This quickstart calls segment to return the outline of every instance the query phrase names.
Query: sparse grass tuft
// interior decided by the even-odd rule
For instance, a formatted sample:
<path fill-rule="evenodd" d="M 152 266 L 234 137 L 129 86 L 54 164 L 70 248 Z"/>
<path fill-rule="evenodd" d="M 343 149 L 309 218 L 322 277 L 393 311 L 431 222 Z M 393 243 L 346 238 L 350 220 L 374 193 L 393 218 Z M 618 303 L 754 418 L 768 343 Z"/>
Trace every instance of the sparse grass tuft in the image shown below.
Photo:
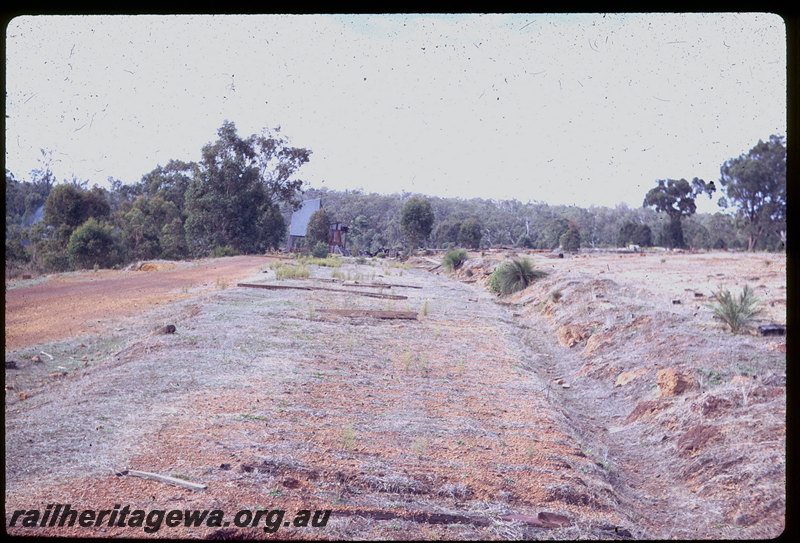
<path fill-rule="evenodd" d="M 738 298 L 734 297 L 728 289 L 722 288 L 712 294 L 713 302 L 707 303 L 707 307 L 711 308 L 715 319 L 723 321 L 729 328 L 732 333 L 738 333 L 749 320 L 761 311 L 759 307 L 759 301 L 755 296 L 753 290 L 746 284 Z"/>
<path fill-rule="evenodd" d="M 510 294 L 524 289 L 536 279 L 546 276 L 546 272 L 534 269 L 529 260 L 524 258 L 503 261 L 497 266 L 490 279 L 489 286 L 490 290 L 496 294 L 503 295 Z"/>
<path fill-rule="evenodd" d="M 316 265 L 326 267 L 339 268 L 342 264 L 342 259 L 338 256 L 329 254 L 326 258 L 319 258 L 304 256 L 299 259 L 299 263 L 306 265 Z"/>
<path fill-rule="evenodd" d="M 442 265 L 446 271 L 451 272 L 459 268 L 467 258 L 467 251 L 463 249 L 456 249 L 445 254 L 442 261 Z"/>
<path fill-rule="evenodd" d="M 354 427 L 352 423 L 348 423 L 342 428 L 341 437 L 342 443 L 344 448 L 349 451 L 353 450 L 356 444 L 356 433 Z"/>
<path fill-rule="evenodd" d="M 555 290 L 550 293 L 549 298 L 554 302 L 558 302 L 563 296 L 563 294 L 561 290 Z"/>
<path fill-rule="evenodd" d="M 310 272 L 307 265 L 296 265 L 279 263 L 273 267 L 276 274 L 276 279 L 280 280 L 298 278 L 306 278 L 310 276 Z"/>
<path fill-rule="evenodd" d="M 426 453 L 428 446 L 427 438 L 422 437 L 416 437 L 414 441 L 411 446 L 412 451 L 420 458 Z"/>

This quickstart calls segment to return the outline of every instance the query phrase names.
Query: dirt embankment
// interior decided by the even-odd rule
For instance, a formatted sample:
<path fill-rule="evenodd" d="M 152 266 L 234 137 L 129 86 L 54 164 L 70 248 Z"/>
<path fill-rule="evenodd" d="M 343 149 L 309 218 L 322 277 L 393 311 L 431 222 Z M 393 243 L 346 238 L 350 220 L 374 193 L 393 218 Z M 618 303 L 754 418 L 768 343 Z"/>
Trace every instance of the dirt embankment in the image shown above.
<path fill-rule="evenodd" d="M 559 358 L 549 371 L 555 385 L 563 386 L 570 420 L 603 463 L 615 474 L 614 490 L 639 512 L 655 537 L 773 537 L 781 533 L 785 523 L 786 337 L 759 337 L 755 329 L 758 324 L 786 323 L 785 259 L 782 255 L 713 253 L 669 255 L 608 255 L 560 259 L 535 257 L 537 268 L 551 271 L 549 276 L 504 301 L 522 325 L 531 328 L 526 340 L 536 352 L 546 352 L 547 342 L 559 345 L 544 362 Z M 763 309 L 744 334 L 733 335 L 719 322 L 713 320 L 707 305 L 713 292 L 723 286 L 736 294 L 746 283 L 754 288 Z M 496 262 L 512 254 L 476 259 L 468 279 L 484 280 Z M 539 372 L 542 362 L 535 361 L 530 366 Z"/>
<path fill-rule="evenodd" d="M 622 274 L 614 276 L 612 260 L 535 258 L 533 264 L 552 273 L 523 292 L 499 301 L 480 286 L 381 261 L 335 269 L 312 267 L 312 279 L 282 283 L 345 288 L 346 279 L 409 285 L 377 290 L 407 296 L 403 301 L 319 290 L 210 289 L 127 319 L 111 338 L 85 337 L 54 342 L 47 347 L 55 359 L 6 371 L 6 381 L 16 387 L 6 395 L 6 510 L 40 508 L 55 501 L 82 508 L 106 509 L 118 503 L 141 509 L 221 509 L 229 516 L 242 509 L 333 509 L 330 523 L 322 530 L 285 527 L 278 535 L 288 538 L 472 539 L 477 538 L 728 538 L 773 537 L 781 532 L 785 507 L 785 357 L 777 347 L 783 339 L 732 336 L 717 327 L 688 290 L 676 305 L 668 283 L 641 281 L 629 267 L 671 265 L 679 275 L 687 262 L 614 259 Z M 14 534 L 141 537 L 150 535 L 129 527 L 12 528 Z M 204 527 L 163 528 L 157 535 L 176 537 L 263 537 L 261 529 Z M 124 468 L 156 472 L 208 485 L 198 492 L 111 473 Z M 385 320 L 324 314 L 323 309 L 418 311 L 420 320 Z M 777 257 L 746 255 L 752 266 L 782 270 Z M 175 323 L 176 334 L 151 335 L 152 323 Z M 763 286 L 780 291 L 780 271 Z M 256 274 L 247 281 L 274 280 L 273 274 Z M 471 279 L 481 277 L 483 266 L 474 266 Z M 6 357 L 32 353 L 24 348 Z"/>

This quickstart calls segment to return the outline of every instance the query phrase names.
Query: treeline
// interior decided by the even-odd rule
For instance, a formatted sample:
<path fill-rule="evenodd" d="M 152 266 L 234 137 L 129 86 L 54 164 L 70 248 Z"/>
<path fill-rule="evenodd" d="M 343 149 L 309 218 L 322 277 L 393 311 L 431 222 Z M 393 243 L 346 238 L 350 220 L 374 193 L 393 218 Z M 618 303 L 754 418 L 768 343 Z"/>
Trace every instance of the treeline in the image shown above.
<path fill-rule="evenodd" d="M 47 164 L 32 173 L 33 181 L 19 181 L 6 169 L 6 267 L 36 271 L 53 272 L 95 267 L 109 268 L 144 259 L 177 259 L 264 252 L 279 247 L 286 235 L 285 210 L 290 210 L 302 200 L 302 181 L 294 177 L 298 169 L 309 160 L 311 150 L 290 146 L 276 128 L 245 138 L 239 136 L 233 123 L 226 121 L 218 131 L 218 140 L 203 147 L 201 161 L 196 163 L 173 160 L 144 175 L 138 183 L 124 184 L 118 179 L 109 179 L 109 188 L 87 188 L 87 182 L 74 179 L 57 184 Z"/>
<path fill-rule="evenodd" d="M 391 195 L 309 188 L 303 192 L 303 181 L 295 177 L 299 168 L 310 159 L 311 150 L 293 147 L 274 129 L 242 139 L 233 123 L 225 122 L 217 132 L 218 140 L 203 147 L 199 163 L 174 160 L 143 175 L 139 181 L 130 185 L 110 177 L 107 189 L 76 180 L 56 182 L 44 153 L 42 168 L 31 172 L 31 181 L 19 181 L 6 169 L 6 274 L 114 267 L 144 259 L 177 259 L 259 253 L 284 247 L 290 214 L 303 199 L 321 198 L 330 221 L 339 221 L 348 226 L 347 247 L 353 254 L 374 253 L 386 248 L 402 250 L 412 245 L 433 248 L 467 247 L 472 248 L 507 247 L 576 250 L 580 247 L 656 246 L 713 249 L 783 250 L 785 242 L 785 143 L 778 135 L 722 165 L 719 185 L 701 180 L 657 180 L 640 207 L 579 207 L 513 200 L 441 198 L 404 193 Z M 415 195 L 428 201 L 434 219 L 420 239 L 408 239 L 402 223 L 404 207 Z M 695 198 L 717 192 L 722 213 L 696 214 Z"/>
<path fill-rule="evenodd" d="M 586 208 L 513 200 L 469 199 L 427 197 L 436 220 L 424 244 L 434 248 L 464 247 L 483 248 L 502 246 L 551 250 L 557 248 L 573 251 L 581 247 L 601 248 L 626 246 L 710 249 L 783 250 L 786 238 L 786 151 L 784 138 L 773 135 L 766 142 L 760 141 L 748 152 L 725 162 L 721 167 L 721 177 L 716 181 L 675 179 L 655 180 L 655 186 L 643 196 L 643 207 L 632 208 L 622 203 L 613 208 L 593 206 Z M 308 189 L 305 198 L 321 198 L 332 219 L 349 225 L 348 245 L 353 253 L 363 251 L 373 254 L 382 248 L 407 249 L 410 240 L 404 239 L 401 217 L 405 203 L 414 195 L 407 193 L 390 195 L 368 194 L 358 191 L 332 191 L 324 189 Z M 721 212 L 697 214 L 695 199 L 716 196 Z"/>
<path fill-rule="evenodd" d="M 486 248 L 503 246 L 539 249 L 555 249 L 561 246 L 562 237 L 570 231 L 570 224 L 579 234 L 581 247 L 605 248 L 626 246 L 634 244 L 644 247 L 655 246 L 672 247 L 669 231 L 669 217 L 650 208 L 632 208 L 623 203 L 613 208 L 596 206 L 588 208 L 540 203 L 523 203 L 516 200 L 465 199 L 428 197 L 435 215 L 435 223 L 425 246 L 433 248 L 467 247 Z M 382 248 L 404 249 L 408 241 L 403 238 L 400 220 L 404 203 L 413 195 L 408 193 L 390 195 L 311 188 L 305 192 L 305 198 L 321 198 L 332 220 L 340 221 L 349 226 L 347 246 L 354 254 L 361 250 L 372 253 Z M 732 215 L 722 213 L 693 215 L 682 220 L 683 235 L 688 245 L 699 249 L 726 248 L 747 249 L 747 235 Z M 780 239 L 776 236 L 772 246 L 758 249 L 780 249 Z M 480 233 L 475 244 L 476 230 Z"/>

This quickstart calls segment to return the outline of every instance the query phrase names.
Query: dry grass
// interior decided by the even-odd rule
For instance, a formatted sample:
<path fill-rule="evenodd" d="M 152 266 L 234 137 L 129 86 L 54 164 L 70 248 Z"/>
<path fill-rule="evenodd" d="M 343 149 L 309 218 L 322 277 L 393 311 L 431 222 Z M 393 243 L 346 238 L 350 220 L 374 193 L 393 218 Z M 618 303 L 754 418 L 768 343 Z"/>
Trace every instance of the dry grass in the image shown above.
<path fill-rule="evenodd" d="M 180 495 L 180 509 L 219 507 L 229 511 L 266 504 L 291 510 L 309 506 L 392 514 L 385 521 L 362 515 L 333 514 L 326 532 L 284 531 L 279 536 L 369 539 L 607 538 L 616 526 L 638 537 L 772 537 L 785 502 L 785 385 L 769 385 L 768 375 L 785 372 L 785 356 L 765 347 L 767 339 L 699 329 L 712 320 L 706 312 L 693 317 L 690 303 L 677 308 L 649 290 L 653 284 L 599 279 L 596 274 L 557 270 L 500 306 L 488 292 L 411 269 L 403 278 L 426 288 L 408 293 L 412 307 L 429 300 L 437 309 L 429 318 L 411 322 L 366 320 L 355 322 L 309 320 L 308 307 L 342 307 L 348 298 L 338 293 L 269 291 L 229 288 L 156 309 L 107 337 L 108 345 L 85 340 L 86 350 L 103 354 L 83 367 L 77 339 L 8 354 L 21 358 L 44 349 L 55 358 L 16 374 L 15 381 L 32 387 L 30 399 L 6 403 L 6 508 L 58 499 L 95 507 L 124 502 L 150 509 Z M 654 384 L 656 367 L 715 371 L 721 378 L 677 399 L 659 398 Z M 127 467 L 183 476 L 210 485 L 205 493 L 186 493 L 153 482 L 111 476 L 108 467 Z M 569 350 L 557 344 L 553 330 L 567 322 L 610 333 L 610 344 L 586 355 L 584 343 Z M 550 532 L 498 518 L 512 512 L 535 516 L 540 510 L 569 516 L 571 525 Z M 429 524 L 407 518 L 412 510 L 488 518 L 487 524 Z M 176 322 L 178 334 L 148 337 L 152 322 Z M 646 367 L 649 371 L 621 388 L 613 386 L 618 373 Z M 557 289 L 563 297 L 542 316 L 532 308 Z M 664 406 L 623 423 L 642 400 Z M 66 362 L 70 377 L 36 381 Z M 207 537 L 207 532 L 164 531 L 161 535 L 184 538 Z M 365 309 L 380 309 L 381 302 L 360 300 Z M 732 379 L 741 374 L 760 376 L 751 382 Z M 121 528 L 104 536 L 132 537 Z M 565 379 L 570 389 L 555 384 L 556 377 Z M 88 536 L 78 530 L 60 535 Z"/>

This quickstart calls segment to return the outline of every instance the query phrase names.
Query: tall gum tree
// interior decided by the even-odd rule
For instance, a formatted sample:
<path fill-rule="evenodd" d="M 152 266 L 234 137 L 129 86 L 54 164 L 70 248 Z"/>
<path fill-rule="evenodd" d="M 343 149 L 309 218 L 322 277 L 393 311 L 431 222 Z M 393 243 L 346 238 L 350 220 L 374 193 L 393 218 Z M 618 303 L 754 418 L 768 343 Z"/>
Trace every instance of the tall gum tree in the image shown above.
<path fill-rule="evenodd" d="M 730 205 L 736 206 L 739 217 L 744 223 L 748 239 L 748 250 L 752 251 L 761 246 L 768 246 L 768 238 L 776 235 L 785 246 L 786 235 L 786 148 L 783 136 L 772 135 L 767 142 L 759 141 L 749 152 L 727 161 L 721 166 L 720 185 L 725 196 L 719 200 L 720 207 L 726 208 Z"/>
<path fill-rule="evenodd" d="M 285 234 L 286 226 L 277 209 L 282 203 L 295 207 L 299 204 L 303 181 L 293 177 L 296 171 L 309 160 L 311 151 L 307 149 L 290 147 L 284 138 L 269 130 L 245 139 L 239 137 L 233 122 L 225 121 L 218 131 L 218 140 L 203 147 L 202 156 L 186 192 L 186 205 L 187 217 L 185 226 L 189 248 L 194 255 L 208 254 L 218 247 L 230 246 L 240 253 L 253 253 L 276 247 Z"/>
<path fill-rule="evenodd" d="M 409 240 L 412 252 L 422 244 L 428 237 L 432 230 L 435 218 L 430 201 L 428 199 L 420 197 L 411 197 L 404 205 L 401 215 L 401 225 L 403 233 Z"/>
<path fill-rule="evenodd" d="M 710 196 L 716 189 L 713 181 L 707 183 L 701 179 L 695 177 L 691 183 L 684 179 L 677 180 L 671 179 L 656 181 L 657 186 L 653 188 L 647 193 L 643 203 L 643 207 L 653 207 L 656 211 L 666 213 L 669 218 L 669 222 L 667 226 L 666 241 L 670 248 L 685 247 L 681 222 L 682 217 L 688 217 L 696 212 L 695 198 L 703 192 Z"/>

